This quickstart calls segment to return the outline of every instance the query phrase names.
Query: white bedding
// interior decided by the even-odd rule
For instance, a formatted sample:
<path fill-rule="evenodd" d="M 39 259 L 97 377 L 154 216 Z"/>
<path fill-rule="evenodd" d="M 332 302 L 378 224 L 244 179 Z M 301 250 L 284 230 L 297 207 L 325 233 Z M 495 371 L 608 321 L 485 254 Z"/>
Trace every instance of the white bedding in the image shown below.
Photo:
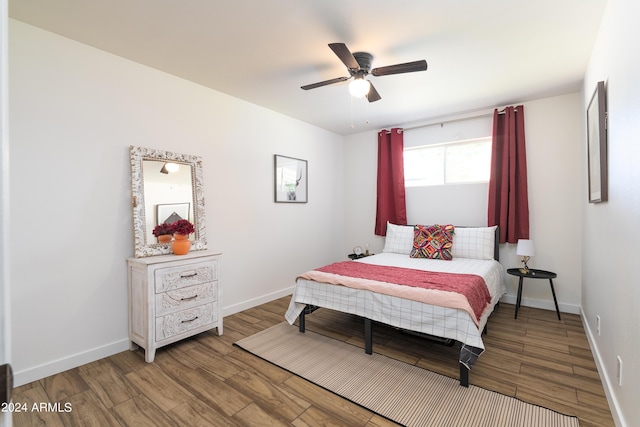
<path fill-rule="evenodd" d="M 307 304 L 323 307 L 364 317 L 400 328 L 424 333 L 435 336 L 452 339 L 473 347 L 484 349 L 481 333 L 493 308 L 505 291 L 505 270 L 498 261 L 458 258 L 448 261 L 411 258 L 405 254 L 383 253 L 353 261 L 362 263 L 450 273 L 473 274 L 483 277 L 491 296 L 491 302 L 482 314 L 478 326 L 465 310 L 436 306 L 403 298 L 372 292 L 368 290 L 350 288 L 302 279 L 298 279 L 295 290 L 284 318 L 292 325 Z"/>

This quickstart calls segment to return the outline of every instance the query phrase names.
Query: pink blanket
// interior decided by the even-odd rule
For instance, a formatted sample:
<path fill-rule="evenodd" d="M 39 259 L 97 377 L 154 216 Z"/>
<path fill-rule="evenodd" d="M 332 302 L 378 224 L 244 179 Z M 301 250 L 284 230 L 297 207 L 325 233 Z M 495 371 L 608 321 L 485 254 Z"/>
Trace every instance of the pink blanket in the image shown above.
<path fill-rule="evenodd" d="M 484 310 L 491 301 L 490 295 L 483 278 L 477 275 L 433 272 L 396 267 L 374 265 L 350 261 L 345 261 L 332 264 L 304 273 L 299 278 L 360 289 L 365 289 L 375 292 L 422 302 L 438 306 L 462 309 L 468 312 L 477 325 Z"/>

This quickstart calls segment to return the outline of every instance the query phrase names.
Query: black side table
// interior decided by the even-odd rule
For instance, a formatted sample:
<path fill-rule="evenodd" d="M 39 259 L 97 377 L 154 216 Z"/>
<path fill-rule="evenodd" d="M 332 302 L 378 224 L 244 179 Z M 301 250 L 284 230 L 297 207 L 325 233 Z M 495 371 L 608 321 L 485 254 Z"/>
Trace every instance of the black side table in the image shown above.
<path fill-rule="evenodd" d="M 368 254 L 363 253 L 359 255 L 353 253 L 348 255 L 348 258 L 352 260 L 358 259 L 370 256 L 375 254 Z"/>
<path fill-rule="evenodd" d="M 519 268 L 511 268 L 507 270 L 508 274 L 519 277 L 518 293 L 515 313 L 515 317 L 517 320 L 518 311 L 520 307 L 521 303 L 523 283 L 523 278 L 542 279 L 548 279 L 550 284 L 558 319 L 561 320 L 560 312 L 559 310 L 555 292 L 552 279 L 556 278 L 557 274 L 552 272 L 534 269 L 529 269 L 527 273 L 521 272 Z"/>

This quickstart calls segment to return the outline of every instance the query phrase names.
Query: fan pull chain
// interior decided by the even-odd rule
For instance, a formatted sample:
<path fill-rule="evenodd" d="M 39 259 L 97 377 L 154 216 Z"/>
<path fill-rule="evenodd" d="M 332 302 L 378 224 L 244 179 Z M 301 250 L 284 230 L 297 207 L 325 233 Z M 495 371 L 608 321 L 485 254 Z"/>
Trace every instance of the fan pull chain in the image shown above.
<path fill-rule="evenodd" d="M 369 117 L 370 101 L 369 103 L 367 99 L 366 105 L 365 118 L 365 124 L 369 124 Z"/>
<path fill-rule="evenodd" d="M 354 127 L 355 129 L 354 118 L 354 107 L 353 102 L 354 104 L 353 97 L 354 96 L 349 95 L 350 103 L 350 122 L 352 130 Z"/>
<path fill-rule="evenodd" d="M 359 102 L 360 100 L 351 96 L 349 96 L 350 100 L 350 125 L 352 129 L 357 127 L 354 121 L 354 120 L 356 112 L 355 109 L 354 102 Z M 366 102 L 365 105 L 365 113 L 364 122 L 365 124 L 369 124 L 369 111 L 370 105 L 369 107 L 370 102 Z"/>

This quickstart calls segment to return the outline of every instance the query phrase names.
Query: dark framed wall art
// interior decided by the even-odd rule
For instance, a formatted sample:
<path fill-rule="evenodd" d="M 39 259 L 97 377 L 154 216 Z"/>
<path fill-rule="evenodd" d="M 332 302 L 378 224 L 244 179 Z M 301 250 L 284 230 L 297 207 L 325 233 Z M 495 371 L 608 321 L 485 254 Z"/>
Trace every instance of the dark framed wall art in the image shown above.
<path fill-rule="evenodd" d="M 299 159 L 278 155 L 274 155 L 274 201 L 277 203 L 307 203 L 308 199 L 307 165 L 307 161 Z"/>
<path fill-rule="evenodd" d="M 183 203 L 159 204 L 156 207 L 156 224 L 167 223 L 172 223 L 181 219 L 185 219 L 190 220 L 190 202 L 185 202 Z"/>
<path fill-rule="evenodd" d="M 588 181 L 589 203 L 597 203 L 607 201 L 608 197 L 607 145 L 607 122 L 606 99 L 605 82 L 601 81 L 597 83 L 596 88 L 587 108 L 587 132 L 588 144 L 587 148 L 588 162 Z"/>

